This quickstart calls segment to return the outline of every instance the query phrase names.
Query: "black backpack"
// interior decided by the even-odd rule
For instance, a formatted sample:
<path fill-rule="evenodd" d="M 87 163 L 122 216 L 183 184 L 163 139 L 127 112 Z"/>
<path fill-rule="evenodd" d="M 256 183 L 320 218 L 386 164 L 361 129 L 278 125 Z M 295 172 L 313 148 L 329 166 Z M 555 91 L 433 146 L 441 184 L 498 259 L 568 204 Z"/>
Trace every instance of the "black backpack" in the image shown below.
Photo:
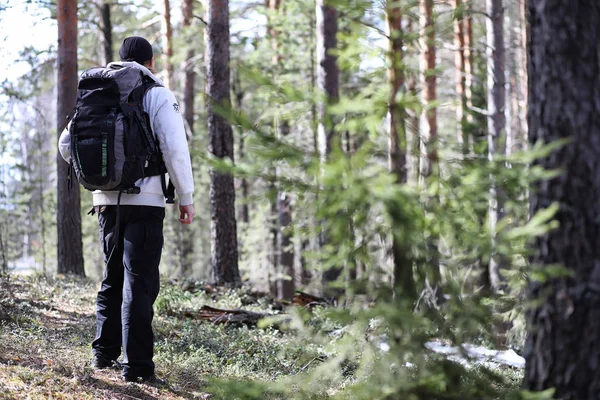
<path fill-rule="evenodd" d="M 166 168 L 157 142 L 151 131 L 148 115 L 143 108 L 143 97 L 149 89 L 160 85 L 141 71 L 133 67 L 114 65 L 109 68 L 97 67 L 84 71 L 79 80 L 76 105 L 69 129 L 73 169 L 80 184 L 88 190 L 119 191 L 121 193 L 139 193 L 140 189 L 134 185 L 137 180 L 144 177 L 162 175 L 162 188 L 168 203 L 173 203 L 174 189 L 172 183 L 167 187 L 165 179 Z"/>

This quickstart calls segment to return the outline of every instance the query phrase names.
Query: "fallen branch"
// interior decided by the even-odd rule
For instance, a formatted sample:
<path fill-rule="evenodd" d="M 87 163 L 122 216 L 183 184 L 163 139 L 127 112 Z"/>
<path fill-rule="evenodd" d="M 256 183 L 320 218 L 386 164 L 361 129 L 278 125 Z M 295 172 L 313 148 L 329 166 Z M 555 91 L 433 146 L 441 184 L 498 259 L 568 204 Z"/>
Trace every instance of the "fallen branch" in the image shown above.
<path fill-rule="evenodd" d="M 331 305 L 327 299 L 299 291 L 296 291 L 293 297 L 292 303 L 298 306 L 311 308 L 318 305 L 327 306 Z"/>
<path fill-rule="evenodd" d="M 216 324 L 231 324 L 240 325 L 255 326 L 260 319 L 271 316 L 273 314 L 261 313 L 239 309 L 221 309 L 205 305 L 198 311 L 186 311 L 182 313 L 184 317 L 206 321 Z"/>

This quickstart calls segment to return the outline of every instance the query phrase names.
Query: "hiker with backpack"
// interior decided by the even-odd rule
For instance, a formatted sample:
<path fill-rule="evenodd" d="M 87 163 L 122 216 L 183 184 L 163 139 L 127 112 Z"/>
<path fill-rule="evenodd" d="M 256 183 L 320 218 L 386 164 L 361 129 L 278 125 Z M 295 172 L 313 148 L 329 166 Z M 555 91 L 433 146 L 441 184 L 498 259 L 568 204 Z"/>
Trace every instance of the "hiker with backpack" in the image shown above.
<path fill-rule="evenodd" d="M 153 304 L 159 292 L 159 266 L 163 244 L 163 222 L 165 215 L 165 201 L 171 204 L 176 190 L 179 206 L 179 222 L 190 225 L 195 215 L 193 200 L 194 185 L 190 157 L 183 120 L 174 94 L 153 74 L 154 61 L 152 45 L 143 37 L 133 36 L 125 39 L 119 51 L 121 62 L 110 63 L 106 68 L 96 67 L 83 72 L 79 81 L 76 107 L 72 118 L 59 138 L 59 150 L 65 161 L 69 162 L 77 179 L 85 188 L 93 191 L 93 209 L 89 212 L 98 214 L 100 240 L 104 255 L 105 269 L 102 284 L 97 296 L 97 331 L 92 346 L 93 355 L 92 366 L 99 369 L 121 366 L 123 379 L 132 382 L 155 380 L 155 366 L 153 362 Z M 122 350 L 123 356 L 122 364 L 117 362 Z"/>

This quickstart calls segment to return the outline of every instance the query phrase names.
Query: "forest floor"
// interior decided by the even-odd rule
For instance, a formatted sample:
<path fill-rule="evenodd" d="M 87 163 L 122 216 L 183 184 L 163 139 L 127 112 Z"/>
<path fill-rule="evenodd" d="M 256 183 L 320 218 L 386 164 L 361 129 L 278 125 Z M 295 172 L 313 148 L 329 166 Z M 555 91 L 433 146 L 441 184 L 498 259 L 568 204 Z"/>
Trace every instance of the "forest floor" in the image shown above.
<path fill-rule="evenodd" d="M 154 360 L 157 366 L 157 375 L 163 382 L 159 384 L 127 383 L 122 380 L 119 370 L 95 370 L 91 368 L 91 344 L 95 331 L 95 298 L 99 283 L 83 279 L 61 278 L 46 278 L 34 275 L 29 277 L 15 276 L 0 279 L 0 399 L 213 399 L 211 390 L 219 379 L 269 381 L 304 370 L 315 358 L 316 350 L 309 347 L 291 344 L 288 335 L 272 329 L 255 329 L 214 324 L 176 315 L 180 310 L 197 309 L 202 303 L 225 308 L 240 308 L 268 311 L 271 306 L 259 299 L 246 299 L 237 292 L 224 293 L 214 300 L 204 292 L 193 293 L 175 285 L 165 285 L 155 305 L 156 314 L 155 321 L 156 350 Z"/>
<path fill-rule="evenodd" d="M 322 371 L 321 364 L 326 370 L 327 346 L 324 342 L 318 343 L 298 330 L 257 325 L 256 313 L 273 315 L 280 314 L 284 307 L 264 294 L 256 293 L 247 288 L 235 290 L 218 289 L 196 282 L 164 282 L 155 305 L 155 362 L 160 383 L 126 383 L 121 378 L 121 371 L 117 369 L 95 370 L 91 367 L 91 345 L 95 332 L 95 298 L 100 283 L 86 279 L 59 277 L 49 278 L 35 274 L 28 276 L 14 275 L 0 276 L 0 399 L 91 399 L 97 400 L 166 399 L 257 399 L 272 400 L 290 398 L 277 393 L 302 392 L 306 384 L 296 380 L 309 371 Z M 495 352 L 477 347 L 468 347 L 469 352 L 474 351 L 470 362 L 492 363 L 496 372 L 504 376 L 506 381 L 498 387 L 502 394 L 517 391 L 523 374 L 518 370 L 519 357 L 507 357 L 510 352 Z M 327 399 L 354 381 L 350 371 L 318 388 L 309 382 L 310 394 L 301 398 Z M 324 308 L 311 308 L 309 325 L 331 335 L 344 329 L 328 318 Z M 463 360 L 454 348 L 432 341 L 427 347 L 434 352 Z M 250 314 L 238 316 L 225 322 L 214 309 L 247 310 Z M 265 383 L 274 383 L 287 389 L 265 391 Z M 286 308 L 287 318 L 294 313 Z M 295 304 L 301 304 L 295 296 Z M 502 396 L 493 399 L 506 399 Z"/>

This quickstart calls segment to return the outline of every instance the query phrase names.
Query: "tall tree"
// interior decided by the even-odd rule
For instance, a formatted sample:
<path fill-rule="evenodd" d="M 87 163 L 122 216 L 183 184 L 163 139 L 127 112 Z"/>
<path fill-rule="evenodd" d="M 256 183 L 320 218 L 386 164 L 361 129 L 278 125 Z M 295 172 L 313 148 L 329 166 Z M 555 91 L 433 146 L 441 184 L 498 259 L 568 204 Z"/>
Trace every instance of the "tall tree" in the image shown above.
<path fill-rule="evenodd" d="M 101 37 L 101 43 L 103 44 L 104 66 L 113 61 L 113 47 L 112 32 L 111 9 L 111 4 L 110 0 L 103 0 L 99 5 Z"/>
<path fill-rule="evenodd" d="M 230 53 L 229 4 L 228 0 L 208 0 L 207 8 L 206 49 L 206 84 L 208 103 L 209 151 L 218 158 L 228 158 L 233 162 L 234 156 L 233 135 L 231 126 L 227 120 L 216 111 L 217 107 L 229 108 L 231 104 L 230 95 Z M 233 176 L 231 174 L 211 169 L 210 176 L 211 228 L 211 248 L 212 280 L 218 285 L 240 286 L 241 282 L 238 265 L 237 230 L 235 211 L 235 192 Z"/>
<path fill-rule="evenodd" d="M 271 169 L 273 178 L 269 184 L 269 189 L 271 193 L 270 206 L 270 219 L 269 223 L 270 227 L 271 251 L 271 272 L 269 272 L 270 279 L 269 280 L 270 291 L 273 296 L 278 296 L 277 277 L 279 270 L 279 239 L 280 231 L 279 227 L 278 208 L 277 169 L 274 165 Z M 278 31 L 275 27 L 273 19 L 277 14 L 282 0 L 265 0 L 265 6 L 268 10 L 267 19 L 267 31 L 272 51 L 271 63 L 275 72 L 278 68 L 280 59 L 277 39 Z M 278 132 L 278 118 L 274 117 L 272 125 L 273 131 Z"/>
<path fill-rule="evenodd" d="M 420 0 L 420 9 L 421 47 L 423 50 L 420 61 L 422 73 L 421 76 L 422 98 L 424 106 L 423 121 L 421 125 L 422 150 L 423 156 L 421 160 L 422 165 L 421 169 L 423 177 L 428 177 L 433 173 L 433 169 L 437 163 L 437 110 L 433 105 L 437 99 L 436 94 L 436 59 L 435 28 L 433 18 L 433 0 Z M 462 85 L 457 84 L 457 88 Z"/>
<path fill-rule="evenodd" d="M 277 297 L 281 299 L 291 299 L 295 292 L 294 255 L 294 250 L 291 233 L 289 229 L 292 223 L 292 208 L 290 196 L 286 192 L 281 191 L 278 196 L 277 202 L 278 212 L 278 224 L 280 232 L 278 242 L 279 265 L 277 282 L 276 283 Z"/>
<path fill-rule="evenodd" d="M 185 37 L 191 39 L 186 41 L 188 48 L 184 65 L 183 100 L 183 116 L 190 134 L 187 138 L 194 138 L 194 112 L 195 90 L 195 78 L 194 63 L 195 53 L 191 29 L 193 18 L 193 0 L 183 0 L 182 5 L 183 25 Z M 192 271 L 192 258 L 194 251 L 194 244 L 193 235 L 189 225 L 177 224 L 177 230 L 179 238 L 179 252 L 180 276 L 185 277 L 190 275 Z"/>
<path fill-rule="evenodd" d="M 163 52 L 162 55 L 164 74 L 163 82 L 167 88 L 174 88 L 173 81 L 174 68 L 172 59 L 173 55 L 172 34 L 171 13 L 170 0 L 163 0 L 163 17 L 161 21 L 161 32 Z"/>
<path fill-rule="evenodd" d="M 506 122 L 505 107 L 506 103 L 505 84 L 505 54 L 503 25 L 504 9 L 503 0 L 486 0 L 488 17 L 486 21 L 487 53 L 488 69 L 487 73 L 488 77 L 488 158 L 492 161 L 505 154 L 505 136 Z M 497 254 L 496 237 L 497 222 L 504 218 L 504 195 L 501 184 L 493 179 L 490 191 L 490 203 L 489 212 L 490 230 L 493 238 L 491 258 L 488 271 L 490 288 L 495 291 L 500 287 L 502 279 L 500 272 L 506 262 L 504 258 Z"/>
<path fill-rule="evenodd" d="M 284 299 L 291 299 L 295 291 L 294 260 L 294 254 L 291 231 L 289 228 L 292 222 L 292 215 L 291 198 L 288 192 L 277 187 L 273 187 L 276 197 L 272 208 L 274 212 L 275 222 L 273 232 L 274 252 L 273 257 L 276 274 L 275 290 L 277 298 Z M 269 24 L 269 32 L 273 53 L 272 62 L 275 73 L 282 73 L 281 64 L 282 59 L 281 46 L 280 28 L 271 20 Z M 285 116 L 279 115 L 274 124 L 274 128 L 281 139 L 290 133 L 290 125 Z M 268 0 L 270 20 L 282 15 L 282 0 Z M 275 168 L 275 177 L 278 169 Z"/>
<path fill-rule="evenodd" d="M 456 92 L 458 100 L 458 104 L 456 108 L 456 121 L 457 125 L 458 141 L 463 146 L 463 153 L 465 153 L 465 148 L 468 148 L 468 144 L 469 140 L 466 136 L 465 128 L 466 116 L 465 107 L 466 109 L 466 73 L 465 68 L 466 64 L 465 49 L 465 26 L 463 18 L 464 14 L 464 6 L 461 0 L 452 0 L 452 4 L 454 8 L 454 44 L 456 48 L 455 55 L 456 87 Z"/>
<path fill-rule="evenodd" d="M 240 218 L 246 228 L 250 221 L 249 198 L 248 200 L 249 192 L 249 186 L 247 177 L 242 177 L 240 185 L 242 198 L 240 210 Z M 235 105 L 237 112 L 242 112 L 243 108 L 243 102 L 245 94 L 245 90 L 242 86 L 239 70 L 236 69 L 232 81 L 232 89 L 235 99 Z M 245 156 L 245 138 L 244 132 L 240 129 L 239 136 L 239 160 L 244 161 Z"/>
<path fill-rule="evenodd" d="M 407 180 L 417 185 L 421 179 L 421 126 L 420 119 L 422 113 L 418 110 L 408 110 L 407 120 L 409 128 L 407 132 L 407 149 L 408 175 Z M 416 99 L 419 98 L 419 94 L 421 79 L 424 75 L 421 72 L 422 67 L 420 58 L 419 70 L 407 76 L 407 89 L 411 96 Z M 408 36 L 422 37 L 420 30 L 420 18 L 416 22 L 416 29 L 414 26 L 415 18 L 405 15 L 406 24 L 405 25 L 405 31 Z"/>
<path fill-rule="evenodd" d="M 439 176 L 438 154 L 437 150 L 438 144 L 437 111 L 435 104 L 437 97 L 436 59 L 435 27 L 433 10 L 434 0 L 420 0 L 421 49 L 423 49 L 420 62 L 422 72 L 421 76 L 422 100 L 424 106 L 423 121 L 420 125 L 422 142 L 421 172 L 426 186 L 429 182 L 427 178 L 431 176 L 435 177 Z M 439 237 L 433 235 L 429 238 L 427 260 L 429 268 L 428 281 L 435 289 L 438 299 L 441 299 L 441 278 L 439 262 L 439 252 L 438 245 Z M 427 207 L 435 209 L 438 199 L 436 195 L 431 195 L 427 201 Z M 461 123 L 465 115 L 460 115 Z"/>
<path fill-rule="evenodd" d="M 317 139 L 321 160 L 324 164 L 328 159 L 333 147 L 339 145 L 339 141 L 335 137 L 335 122 L 329 110 L 330 106 L 339 100 L 339 68 L 337 64 L 337 56 L 331 52 L 337 48 L 338 16 L 337 9 L 324 0 L 316 0 L 316 10 L 317 84 L 318 89 L 325 95 L 325 100 L 319 103 L 317 109 L 319 120 L 317 132 Z M 342 271 L 339 267 L 332 267 L 323 272 L 323 279 L 324 283 L 336 281 Z M 320 237 L 321 244 L 326 243 L 326 231 Z"/>
<path fill-rule="evenodd" d="M 188 128 L 193 136 L 194 128 L 194 112 L 195 90 L 195 76 L 194 65 L 195 51 L 191 41 L 192 35 L 191 28 L 194 15 L 193 12 L 193 0 L 184 0 L 182 6 L 183 22 L 182 22 L 185 32 L 185 37 L 190 39 L 185 41 L 188 43 L 188 48 L 184 65 L 184 71 L 185 71 L 183 88 L 183 114 Z"/>
<path fill-rule="evenodd" d="M 600 391 L 600 377 L 597 366 L 600 355 L 600 300 L 598 289 L 600 282 L 600 248 L 597 243 L 600 230 L 600 187 L 598 163 L 600 128 L 600 61 L 598 57 L 600 33 L 600 8 L 596 0 L 579 0 L 573 3 L 557 0 L 529 0 L 530 42 L 529 58 L 530 100 L 528 116 L 531 144 L 567 140 L 565 145 L 538 161 L 539 166 L 562 172 L 560 176 L 538 183 L 532 188 L 531 207 L 533 213 L 543 210 L 553 204 L 560 205 L 555 217 L 559 226 L 536 239 L 531 262 L 542 273 L 552 266 L 561 265 L 571 274 L 533 282 L 530 287 L 530 297 L 534 306 L 528 314 L 528 336 L 525 348 L 526 365 L 524 387 L 535 392 L 555 387 L 554 398 L 568 400 L 597 398 Z"/>
<path fill-rule="evenodd" d="M 327 4 L 327 0 L 316 0 L 317 45 L 317 86 L 326 95 L 326 100 L 318 105 L 319 122 L 318 129 L 318 140 L 319 152 L 323 161 L 327 160 L 334 144 L 335 132 L 335 123 L 327 107 L 336 102 L 339 97 L 339 68 L 337 64 L 337 56 L 331 52 L 337 48 L 338 17 L 338 13 L 336 8 Z"/>
<path fill-rule="evenodd" d="M 405 89 L 404 63 L 404 34 L 402 26 L 402 12 L 400 1 L 388 0 L 386 4 L 386 19 L 389 36 L 388 65 L 388 78 L 389 90 L 388 111 L 389 125 L 388 156 L 389 170 L 395 177 L 398 184 L 407 183 L 406 136 L 406 112 L 402 105 L 398 103 L 398 98 Z M 412 262 L 407 256 L 405 248 L 396 234 L 392 231 L 392 249 L 394 268 L 394 288 L 402 288 L 403 294 L 407 296 L 414 296 L 414 284 L 412 268 Z"/>
<path fill-rule="evenodd" d="M 527 142 L 527 134 L 528 130 L 527 123 L 528 96 L 527 95 L 528 88 L 527 71 L 527 50 L 528 34 L 526 14 L 527 0 L 519 0 L 517 3 L 516 18 L 517 20 L 514 46 L 516 55 L 515 56 L 514 71 L 513 75 L 516 83 L 514 88 L 513 101 L 516 107 L 515 112 L 515 118 L 518 120 L 516 126 L 519 131 L 518 141 L 515 146 L 517 150 L 524 148 Z"/>
<path fill-rule="evenodd" d="M 57 208 L 57 272 L 66 274 L 85 275 L 82 245 L 80 202 L 80 192 L 78 182 L 73 182 L 74 176 L 70 181 L 69 166 L 57 152 L 57 193 L 58 197 Z M 77 69 L 77 0 L 58 0 L 57 6 L 58 44 L 57 69 L 57 131 L 60 135 L 66 125 L 66 117 L 75 107 L 78 80 Z"/>
<path fill-rule="evenodd" d="M 463 130 L 463 154 L 468 154 L 471 150 L 473 140 L 472 133 L 473 113 L 472 115 L 473 101 L 473 46 L 474 42 L 473 37 L 473 22 L 472 1 L 468 1 L 465 5 L 464 28 L 464 41 L 464 73 L 465 77 L 464 96 L 464 105 L 466 116 L 466 124 L 461 127 Z"/>

